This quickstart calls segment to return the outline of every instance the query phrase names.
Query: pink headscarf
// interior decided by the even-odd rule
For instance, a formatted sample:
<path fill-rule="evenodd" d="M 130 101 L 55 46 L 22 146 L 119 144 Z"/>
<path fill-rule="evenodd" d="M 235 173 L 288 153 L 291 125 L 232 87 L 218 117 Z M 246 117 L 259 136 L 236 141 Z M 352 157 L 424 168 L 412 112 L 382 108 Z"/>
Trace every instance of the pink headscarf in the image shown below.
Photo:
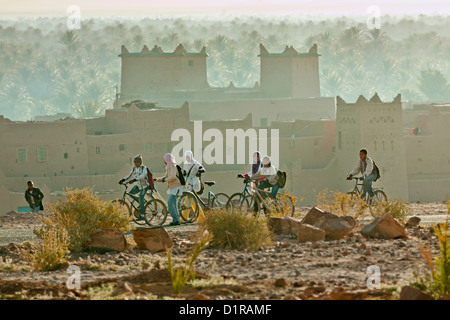
<path fill-rule="evenodd" d="M 169 170 L 171 163 L 176 164 L 175 158 L 172 154 L 168 153 L 166 154 L 165 154 L 163 158 L 166 164 L 167 164 L 166 169 L 167 170 Z"/>

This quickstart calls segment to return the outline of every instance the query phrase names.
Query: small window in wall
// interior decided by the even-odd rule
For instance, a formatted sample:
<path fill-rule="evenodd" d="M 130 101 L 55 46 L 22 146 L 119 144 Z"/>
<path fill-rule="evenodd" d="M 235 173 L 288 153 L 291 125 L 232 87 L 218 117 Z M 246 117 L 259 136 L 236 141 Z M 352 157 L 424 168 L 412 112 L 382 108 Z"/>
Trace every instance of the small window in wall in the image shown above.
<path fill-rule="evenodd" d="M 267 127 L 268 119 L 266 118 L 260 118 L 260 126 L 263 127 Z"/>
<path fill-rule="evenodd" d="M 41 147 L 37 148 L 37 161 L 40 162 L 46 162 L 47 160 L 47 148 L 45 147 Z"/>
<path fill-rule="evenodd" d="M 68 159 L 68 153 L 64 153 L 64 159 Z"/>
<path fill-rule="evenodd" d="M 125 149 L 125 145 L 124 144 L 120 144 L 119 147 L 119 151 L 124 151 Z"/>
<path fill-rule="evenodd" d="M 96 154 L 100 154 L 101 153 L 101 149 L 100 146 L 96 146 Z"/>
<path fill-rule="evenodd" d="M 192 60 L 188 60 L 188 65 L 189 67 L 193 67 L 194 65 L 194 61 Z"/>
<path fill-rule="evenodd" d="M 18 148 L 17 151 L 17 162 L 20 163 L 25 163 L 27 159 L 27 155 L 26 148 Z"/>
<path fill-rule="evenodd" d="M 146 152 L 148 153 L 152 152 L 152 144 L 151 143 L 147 143 L 146 146 Z"/>

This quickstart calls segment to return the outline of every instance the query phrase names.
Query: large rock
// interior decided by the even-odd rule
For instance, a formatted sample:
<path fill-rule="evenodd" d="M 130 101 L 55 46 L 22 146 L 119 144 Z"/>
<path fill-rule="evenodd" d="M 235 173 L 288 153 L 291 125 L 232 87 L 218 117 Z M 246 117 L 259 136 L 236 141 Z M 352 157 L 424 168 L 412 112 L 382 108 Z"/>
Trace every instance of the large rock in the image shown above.
<path fill-rule="evenodd" d="M 433 300 L 433 297 L 416 288 L 408 286 L 406 286 L 402 288 L 400 295 L 400 300 Z"/>
<path fill-rule="evenodd" d="M 361 234 L 366 238 L 387 239 L 407 239 L 407 233 L 405 228 L 396 220 L 391 216 L 389 214 L 385 214 L 384 216 L 376 218 L 373 222 L 366 226 L 361 230 Z"/>
<path fill-rule="evenodd" d="M 154 253 L 164 251 L 172 247 L 173 246 L 173 242 L 171 238 L 167 232 L 162 226 L 157 228 L 138 228 L 137 230 L 133 230 L 133 237 L 138 249 L 143 250 L 147 250 Z"/>
<path fill-rule="evenodd" d="M 326 240 L 338 240 L 343 238 L 350 233 L 355 226 L 356 226 L 356 222 L 353 217 L 348 216 L 340 217 L 336 215 L 329 212 L 325 212 L 315 207 L 313 207 L 301 221 L 301 224 L 308 224 L 314 226 L 323 230 L 326 232 Z"/>
<path fill-rule="evenodd" d="M 297 234 L 299 229 L 302 224 L 300 220 L 290 217 L 268 217 L 267 221 L 268 227 L 273 233 L 280 235 Z"/>
<path fill-rule="evenodd" d="M 105 252 L 108 251 L 124 251 L 126 248 L 126 240 L 123 232 L 118 229 L 104 229 L 91 235 L 91 241 L 88 247 L 93 250 Z"/>
<path fill-rule="evenodd" d="M 308 224 L 302 224 L 299 229 L 298 232 L 297 237 L 298 241 L 303 243 L 306 242 L 312 242 L 325 240 L 326 236 L 326 232 L 323 230 L 319 228 L 312 226 Z"/>

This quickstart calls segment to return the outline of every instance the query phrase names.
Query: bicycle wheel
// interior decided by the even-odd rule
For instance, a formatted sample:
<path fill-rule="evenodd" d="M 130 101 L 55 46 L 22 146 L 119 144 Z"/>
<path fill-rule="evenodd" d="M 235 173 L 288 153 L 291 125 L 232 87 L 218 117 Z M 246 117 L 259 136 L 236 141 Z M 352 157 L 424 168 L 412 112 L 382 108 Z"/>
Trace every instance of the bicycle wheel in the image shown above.
<path fill-rule="evenodd" d="M 184 191 L 182 195 L 178 198 L 177 208 L 181 219 L 186 222 L 194 222 L 197 218 L 199 213 L 199 209 L 198 202 L 194 194 L 188 191 Z"/>
<path fill-rule="evenodd" d="M 292 199 L 289 195 L 287 195 L 280 198 L 277 198 L 277 203 L 276 201 L 278 211 L 282 213 L 284 214 L 282 215 L 294 217 L 295 209 Z"/>
<path fill-rule="evenodd" d="M 388 201 L 386 194 L 381 190 L 375 190 L 374 194 L 373 201 L 378 202 Z"/>
<path fill-rule="evenodd" d="M 248 196 L 245 196 L 241 193 L 236 193 L 231 196 L 230 197 L 227 203 L 226 208 L 232 210 L 238 210 L 245 214 L 251 213 L 253 209 L 252 205 L 253 203 L 252 196 L 246 195 Z"/>
<path fill-rule="evenodd" d="M 131 221 L 133 221 L 133 218 L 131 214 L 130 206 L 127 202 L 122 199 L 117 199 L 112 202 L 115 203 L 119 204 L 119 207 L 120 205 L 123 211 L 123 214 L 127 216 L 130 220 Z"/>
<path fill-rule="evenodd" d="M 229 198 L 225 193 L 219 193 L 217 194 L 216 194 L 212 197 L 210 207 L 212 209 L 222 209 L 226 208 Z"/>
<path fill-rule="evenodd" d="M 132 217 L 134 222 L 139 225 L 144 225 L 148 223 L 146 221 L 147 217 L 147 212 L 145 212 L 144 217 L 144 219 L 140 219 L 140 213 L 139 211 L 140 209 L 138 204 L 134 205 L 136 206 L 132 206 L 131 211 L 132 209 Z"/>
<path fill-rule="evenodd" d="M 152 199 L 147 202 L 145 209 L 145 217 L 146 223 L 150 226 L 159 226 L 163 225 L 167 218 L 168 212 L 167 208 L 164 202 L 158 199 Z"/>

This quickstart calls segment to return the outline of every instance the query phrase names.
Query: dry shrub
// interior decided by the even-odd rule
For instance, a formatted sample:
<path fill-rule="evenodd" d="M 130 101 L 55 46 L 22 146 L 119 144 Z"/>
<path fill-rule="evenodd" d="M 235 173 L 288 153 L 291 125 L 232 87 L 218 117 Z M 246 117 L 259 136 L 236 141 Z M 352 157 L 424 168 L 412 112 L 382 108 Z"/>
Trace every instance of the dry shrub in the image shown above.
<path fill-rule="evenodd" d="M 48 205 L 48 215 L 43 219 L 44 227 L 39 230 L 35 231 L 36 235 L 42 239 L 44 233 L 51 229 L 64 230 L 67 232 L 69 239 L 69 250 L 79 252 L 85 249 L 90 240 L 90 236 L 95 233 L 107 228 L 116 228 L 122 231 L 126 231 L 130 230 L 130 223 L 129 218 L 123 213 L 123 209 L 116 203 L 100 200 L 98 196 L 94 195 L 92 188 L 86 188 L 82 189 L 67 189 L 67 199 L 65 202 L 59 201 L 55 204 Z"/>
<path fill-rule="evenodd" d="M 405 201 L 401 200 L 394 200 L 392 201 L 383 201 L 374 203 L 370 208 L 370 211 L 373 217 L 381 217 L 387 213 L 397 220 L 404 222 L 406 218 L 410 213 L 410 210 Z"/>
<path fill-rule="evenodd" d="M 437 299 L 450 295 L 450 243 L 449 239 L 450 235 L 450 229 L 448 224 L 450 215 L 450 207 L 449 210 L 449 214 L 447 217 L 446 222 L 433 227 L 435 233 L 438 239 L 440 251 L 438 257 L 433 258 L 432 254 L 431 247 L 425 248 L 421 245 L 418 246 L 428 265 L 430 273 L 428 277 L 422 277 L 418 282 L 411 284 L 425 291 Z"/>
<path fill-rule="evenodd" d="M 271 244 L 271 234 L 267 226 L 265 219 L 247 215 L 237 210 L 230 210 L 223 209 L 219 210 L 212 210 L 205 214 L 205 219 L 200 223 L 213 237 L 211 244 L 212 246 L 221 248 L 240 249 L 247 248 L 253 250 L 258 250 L 260 247 Z"/>
<path fill-rule="evenodd" d="M 339 192 L 331 191 L 325 189 L 317 195 L 316 202 L 316 206 L 322 210 L 330 212 L 339 216 L 351 216 L 357 219 L 362 217 L 367 207 L 367 205 L 365 201 L 358 197 L 352 197 L 352 195 Z"/>
<path fill-rule="evenodd" d="M 290 193 L 277 194 L 277 200 L 275 201 L 269 198 L 265 199 L 265 201 L 268 205 L 268 208 L 270 212 L 269 216 L 279 217 L 290 216 L 294 216 L 295 212 L 295 206 L 299 200 L 297 197 Z M 304 201 L 304 199 L 300 199 L 300 201 Z"/>
<path fill-rule="evenodd" d="M 40 234 L 41 241 L 30 250 L 22 251 L 22 255 L 26 261 L 30 263 L 32 270 L 41 271 L 51 271 L 60 269 L 69 266 L 66 259 L 69 252 L 68 248 L 69 244 L 69 238 L 67 232 L 63 229 L 50 228 L 47 231 Z"/>

